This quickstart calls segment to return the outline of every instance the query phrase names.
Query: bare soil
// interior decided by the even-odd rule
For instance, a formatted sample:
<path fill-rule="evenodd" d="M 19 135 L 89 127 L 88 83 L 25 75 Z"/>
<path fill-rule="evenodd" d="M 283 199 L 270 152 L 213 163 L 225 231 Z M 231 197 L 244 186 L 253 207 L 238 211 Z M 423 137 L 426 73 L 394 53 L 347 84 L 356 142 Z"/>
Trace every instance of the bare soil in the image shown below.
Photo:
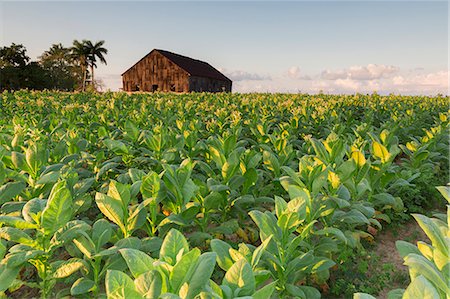
<path fill-rule="evenodd" d="M 414 219 L 413 219 L 397 228 L 381 231 L 375 240 L 376 244 L 372 251 L 379 256 L 381 264 L 385 264 L 390 263 L 394 265 L 397 272 L 399 273 L 403 273 L 409 277 L 408 268 L 403 264 L 403 260 L 396 249 L 395 242 L 398 240 L 403 240 L 415 244 L 419 241 L 430 243 L 430 241 Z M 389 291 L 399 288 L 406 288 L 408 284 L 404 285 L 397 283 L 387 287 L 380 292 L 377 298 L 382 299 L 386 298 Z"/>

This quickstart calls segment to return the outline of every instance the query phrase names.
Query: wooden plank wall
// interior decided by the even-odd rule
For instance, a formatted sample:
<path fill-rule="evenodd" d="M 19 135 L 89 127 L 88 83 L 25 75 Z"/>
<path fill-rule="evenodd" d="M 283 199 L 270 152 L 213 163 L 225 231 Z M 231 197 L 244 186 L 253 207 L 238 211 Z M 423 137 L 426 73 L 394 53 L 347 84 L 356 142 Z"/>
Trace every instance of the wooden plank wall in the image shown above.
<path fill-rule="evenodd" d="M 123 91 L 153 91 L 153 85 L 157 85 L 157 91 L 162 91 L 185 92 L 189 91 L 189 74 L 162 55 L 158 52 L 154 52 L 145 57 L 130 70 L 123 74 Z"/>
<path fill-rule="evenodd" d="M 144 91 L 151 92 L 155 91 L 170 92 L 187 92 L 191 91 L 196 92 L 231 92 L 231 82 L 214 79 L 210 78 L 191 76 L 184 70 L 159 53 L 155 51 L 146 56 L 122 76 L 124 91 Z M 157 84 L 157 90 L 153 89 Z"/>

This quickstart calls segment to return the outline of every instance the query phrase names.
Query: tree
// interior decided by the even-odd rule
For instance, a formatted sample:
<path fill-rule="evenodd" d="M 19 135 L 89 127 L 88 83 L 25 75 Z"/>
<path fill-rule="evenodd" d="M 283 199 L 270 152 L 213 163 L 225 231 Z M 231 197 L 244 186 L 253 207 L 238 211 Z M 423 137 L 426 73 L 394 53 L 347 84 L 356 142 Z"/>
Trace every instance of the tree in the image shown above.
<path fill-rule="evenodd" d="M 14 67 L 23 67 L 28 63 L 30 59 L 26 54 L 26 49 L 22 44 L 18 44 L 12 43 L 10 47 L 4 47 L 0 48 L 0 68 L 7 67 L 7 66 Z"/>
<path fill-rule="evenodd" d="M 72 55 L 71 49 L 65 47 L 60 43 L 58 44 L 53 44 L 50 49 L 46 51 L 39 57 L 39 61 L 42 67 L 50 73 L 52 84 L 53 82 L 53 88 L 61 90 L 73 90 L 77 81 L 80 81 L 81 74 L 79 70 L 79 67 L 75 65 L 75 61 Z"/>
<path fill-rule="evenodd" d="M 77 40 L 73 40 L 73 45 L 71 49 L 72 57 L 78 62 L 78 66 L 80 67 L 82 75 L 82 89 L 84 92 L 85 88 L 85 85 L 87 76 L 88 60 L 89 51 L 86 45 L 87 41 L 88 40 L 82 40 L 81 42 Z"/>
<path fill-rule="evenodd" d="M 91 81 L 93 85 L 94 83 L 94 70 L 97 66 L 96 61 L 97 63 L 97 57 L 101 64 L 102 63 L 107 64 L 106 60 L 104 56 L 105 55 L 106 55 L 108 51 L 107 49 L 103 47 L 105 41 L 101 40 L 102 41 L 99 41 L 94 44 L 90 41 L 86 41 L 86 43 L 85 44 L 88 50 L 88 65 L 90 66 L 91 70 Z"/>
<path fill-rule="evenodd" d="M 95 43 L 91 41 L 87 40 L 77 41 L 79 40 L 74 40 L 72 49 L 73 57 L 75 57 L 79 64 L 83 77 L 82 89 L 85 90 L 88 72 L 88 68 L 90 67 L 90 81 L 93 85 L 95 81 L 94 74 L 94 70 L 97 66 L 97 59 L 102 63 L 106 64 L 105 54 L 107 54 L 108 50 L 102 46 L 106 43 L 102 40 Z"/>
<path fill-rule="evenodd" d="M 47 88 L 51 88 L 51 85 L 49 73 L 41 67 L 38 63 L 34 62 L 29 63 L 30 58 L 26 54 L 26 48 L 22 45 L 17 45 L 13 43 L 8 47 L 4 47 L 0 48 L 0 70 L 1 74 L 0 79 L 0 90 L 16 90 L 26 88 L 40 90 Z"/>

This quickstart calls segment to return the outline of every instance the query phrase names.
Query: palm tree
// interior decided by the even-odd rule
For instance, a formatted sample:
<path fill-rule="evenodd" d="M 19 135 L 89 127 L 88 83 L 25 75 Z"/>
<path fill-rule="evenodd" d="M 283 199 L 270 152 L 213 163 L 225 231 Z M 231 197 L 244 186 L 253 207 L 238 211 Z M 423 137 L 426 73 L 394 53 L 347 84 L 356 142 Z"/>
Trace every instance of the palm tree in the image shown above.
<path fill-rule="evenodd" d="M 97 66 L 96 61 L 97 63 L 97 57 L 101 64 L 102 63 L 107 64 L 106 60 L 104 56 L 105 55 L 106 55 L 108 51 L 107 49 L 103 47 L 105 41 L 101 40 L 102 41 L 99 41 L 94 44 L 90 41 L 85 41 L 85 45 L 88 51 L 88 55 L 87 58 L 89 67 L 90 65 L 91 71 L 91 82 L 94 86 L 94 70 Z"/>
<path fill-rule="evenodd" d="M 80 75 L 81 77 L 80 68 L 76 64 L 77 62 L 74 58 L 72 54 L 72 49 L 64 47 L 61 43 L 57 44 L 53 44 L 50 49 L 44 52 L 39 58 L 39 62 L 44 69 L 48 70 L 55 88 L 62 89 L 73 89 L 77 81 L 80 81 Z"/>
<path fill-rule="evenodd" d="M 77 40 L 73 40 L 73 47 L 71 48 L 72 52 L 72 54 L 75 60 L 78 61 L 81 71 L 83 75 L 82 89 L 83 91 L 85 90 L 85 86 L 87 75 L 88 62 L 89 50 L 87 46 L 86 45 L 88 41 L 86 40 L 82 40 L 81 42 Z"/>
<path fill-rule="evenodd" d="M 63 60 L 67 61 L 69 57 L 70 49 L 66 48 L 60 43 L 56 44 L 53 44 L 50 48 L 50 49 L 44 52 L 39 58 L 40 60 L 44 60 L 49 59 L 58 61 Z"/>

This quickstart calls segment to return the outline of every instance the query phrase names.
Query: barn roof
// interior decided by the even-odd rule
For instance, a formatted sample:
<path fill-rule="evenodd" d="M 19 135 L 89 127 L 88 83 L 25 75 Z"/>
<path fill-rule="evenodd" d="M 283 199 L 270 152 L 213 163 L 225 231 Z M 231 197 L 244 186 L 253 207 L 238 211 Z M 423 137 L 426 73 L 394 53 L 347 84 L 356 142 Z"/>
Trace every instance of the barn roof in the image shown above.
<path fill-rule="evenodd" d="M 126 71 L 122 75 L 127 72 L 141 61 L 146 57 L 155 51 L 159 52 L 161 54 L 187 72 L 192 76 L 205 77 L 211 78 L 219 80 L 232 81 L 216 69 L 206 62 L 194 59 L 181 55 L 167 51 L 159 49 L 154 49 Z"/>

